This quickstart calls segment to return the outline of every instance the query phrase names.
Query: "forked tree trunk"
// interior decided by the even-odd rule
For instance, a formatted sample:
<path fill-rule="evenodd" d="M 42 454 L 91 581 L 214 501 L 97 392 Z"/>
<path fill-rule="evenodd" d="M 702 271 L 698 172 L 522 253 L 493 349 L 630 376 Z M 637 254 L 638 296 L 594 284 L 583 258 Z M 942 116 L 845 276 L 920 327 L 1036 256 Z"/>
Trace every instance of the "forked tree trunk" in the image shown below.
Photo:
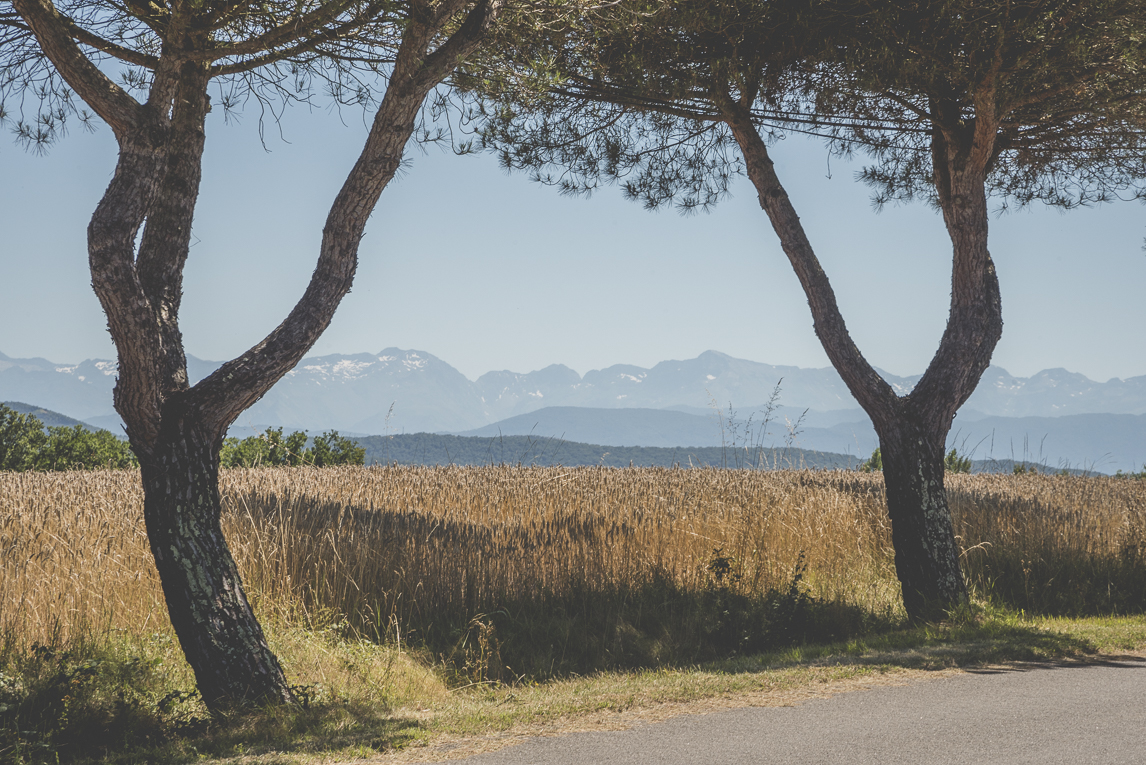
<path fill-rule="evenodd" d="M 221 505 L 218 487 L 219 456 L 218 437 L 205 431 L 190 412 L 177 412 L 169 399 L 159 437 L 141 465 L 146 529 L 174 630 L 196 678 L 197 688 L 210 710 L 238 704 L 287 702 L 293 698 L 282 668 L 270 647 L 245 595 L 238 570 L 220 526 Z"/>
<path fill-rule="evenodd" d="M 92 283 L 105 311 L 120 363 L 114 401 L 142 467 L 146 526 L 172 623 L 207 706 L 214 711 L 237 704 L 290 701 L 291 690 L 243 591 L 240 576 L 220 527 L 219 449 L 230 424 L 299 362 L 324 331 L 353 282 L 359 244 L 378 198 L 396 172 L 426 96 L 480 43 L 500 8 L 500 0 L 479 0 L 445 39 L 443 33 L 467 7 L 467 0 L 445 0 L 428 13 L 418 13 L 406 23 L 385 93 L 362 152 L 334 202 L 325 224 L 318 261 L 309 285 L 286 319 L 260 343 L 190 388 L 178 319 L 182 286 L 200 180 L 210 79 L 226 71 L 209 64 L 216 43 L 195 6 L 173 6 L 168 38 L 155 60 L 148 101 L 141 104 L 108 79 L 82 52 L 49 0 L 15 0 L 17 8 L 62 76 L 114 130 L 120 150 L 115 173 L 88 226 L 88 246 Z"/>
<path fill-rule="evenodd" d="M 939 347 L 923 377 L 911 393 L 900 398 L 870 365 L 854 343 L 840 314 L 829 279 L 822 269 L 745 105 L 724 97 L 720 106 L 745 158 L 747 173 L 807 296 L 817 335 L 831 362 L 872 421 L 879 436 L 897 571 L 906 611 L 912 620 L 933 620 L 968 599 L 944 485 L 944 444 L 955 413 L 971 394 L 988 365 L 1002 328 L 998 281 L 987 247 L 987 218 L 984 177 L 993 139 L 992 127 L 982 120 L 957 146 L 937 130 L 933 140 L 937 190 L 953 249 L 951 312 Z"/>

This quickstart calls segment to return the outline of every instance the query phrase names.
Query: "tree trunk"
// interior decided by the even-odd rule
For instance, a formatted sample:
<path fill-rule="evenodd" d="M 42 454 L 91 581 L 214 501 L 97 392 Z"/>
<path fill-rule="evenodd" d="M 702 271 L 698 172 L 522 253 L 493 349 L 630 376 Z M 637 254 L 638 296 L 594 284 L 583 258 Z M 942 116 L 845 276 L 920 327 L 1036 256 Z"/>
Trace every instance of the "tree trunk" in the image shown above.
<path fill-rule="evenodd" d="M 292 696 L 281 665 L 271 651 L 243 590 L 240 577 L 220 525 L 221 502 L 218 489 L 219 439 L 204 431 L 191 412 L 179 412 L 169 398 L 159 438 L 141 464 L 146 528 L 167 604 L 169 616 L 186 657 L 195 674 L 198 689 L 209 709 L 216 710 L 237 704 L 288 702 Z"/>
<path fill-rule="evenodd" d="M 959 563 L 959 550 L 954 536 L 944 483 L 944 454 L 946 430 L 938 434 L 904 407 L 900 415 L 878 426 L 889 517 L 891 521 L 897 576 L 900 582 L 905 609 L 912 619 L 933 620 L 942 618 L 947 609 L 967 599 L 967 592 Z"/>
<path fill-rule="evenodd" d="M 195 403 L 189 389 L 178 321 L 183 268 L 188 255 L 205 143 L 204 124 L 210 108 L 207 92 L 210 77 L 206 66 L 165 61 L 154 82 L 151 95 L 161 103 L 174 102 L 169 114 L 150 105 L 141 109 L 141 125 L 119 133 L 120 154 L 115 174 L 89 225 L 89 255 L 93 285 L 106 311 L 119 359 L 114 405 L 125 421 L 131 445 L 141 464 L 145 523 L 170 618 L 205 704 L 214 712 L 237 704 L 291 701 L 290 687 L 245 596 L 238 571 L 221 529 L 218 483 L 219 451 L 225 429 L 204 420 L 211 410 Z"/>
<path fill-rule="evenodd" d="M 120 362 L 114 400 L 142 469 L 146 525 L 171 620 L 206 704 L 212 711 L 240 703 L 290 701 L 291 691 L 242 590 L 239 574 L 220 527 L 219 452 L 224 435 L 233 421 L 301 360 L 328 325 L 353 280 L 359 243 L 378 198 L 397 170 L 425 98 L 479 44 L 500 10 L 501 0 L 480 0 L 466 13 L 467 0 L 450 0 L 418 10 L 405 24 L 385 94 L 364 149 L 329 212 L 317 265 L 306 291 L 285 320 L 262 341 L 190 389 L 178 317 L 200 179 L 211 78 L 251 69 L 261 57 L 220 66 L 212 62 L 234 56 L 238 48 L 218 47 L 212 20 L 200 4 L 172 6 L 162 25 L 152 27 L 164 44 L 138 64 L 152 70 L 147 102 L 140 103 L 112 81 L 85 55 L 50 0 L 14 0 L 16 8 L 66 82 L 113 128 L 120 148 L 116 171 L 87 228 L 92 285 L 104 309 Z M 319 10 L 317 21 L 332 20 L 340 11 Z M 309 25 L 281 26 L 305 38 Z M 255 43 L 254 54 L 280 46 Z M 300 39 L 285 31 L 287 44 Z"/>
<path fill-rule="evenodd" d="M 870 418 L 879 436 L 897 572 L 907 613 L 912 620 L 933 620 L 968 599 L 944 485 L 944 446 L 953 417 L 972 392 L 988 365 L 1002 328 L 998 281 L 987 247 L 987 219 L 983 170 L 990 155 L 990 126 L 981 121 L 970 138 L 958 147 L 945 135 L 936 136 L 935 164 L 940 202 L 953 248 L 951 312 L 940 346 L 919 383 L 909 395 L 900 398 L 865 359 L 850 336 L 831 287 L 781 183 L 746 106 L 726 97 L 718 100 L 745 159 L 747 173 L 808 298 L 817 335 L 833 365 Z"/>

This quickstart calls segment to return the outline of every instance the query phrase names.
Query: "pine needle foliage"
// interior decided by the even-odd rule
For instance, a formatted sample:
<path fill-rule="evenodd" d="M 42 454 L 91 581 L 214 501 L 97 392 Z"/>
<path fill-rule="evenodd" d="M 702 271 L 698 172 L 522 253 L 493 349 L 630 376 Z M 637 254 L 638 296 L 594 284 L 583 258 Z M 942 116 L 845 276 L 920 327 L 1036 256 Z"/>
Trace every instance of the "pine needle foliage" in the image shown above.
<path fill-rule="evenodd" d="M 816 92 L 817 111 L 825 115 L 838 152 L 860 145 L 878 161 L 860 176 L 875 188 L 877 203 L 921 197 L 934 202 L 941 183 L 932 164 L 933 134 L 972 130 L 979 121 L 996 125 L 987 181 L 989 191 L 1001 205 L 1040 202 L 1065 208 L 1142 196 L 1146 165 L 1146 102 L 1141 95 L 1146 79 L 1146 8 L 1134 0 L 1024 0 L 909 0 L 883 4 L 861 0 L 823 5 L 846 33 L 825 69 L 828 74 Z"/>
<path fill-rule="evenodd" d="M 1146 10 L 1135 0 L 899 0 L 889 3 L 860 0 L 728 0 L 685 4 L 643 0 L 612 5 L 586 18 L 584 25 L 516 47 L 516 69 L 471 67 L 466 85 L 485 98 L 475 110 L 484 147 L 497 150 L 505 168 L 530 168 L 536 179 L 570 193 L 589 193 L 618 181 L 626 194 L 652 208 L 671 204 L 684 211 L 707 208 L 727 194 L 729 179 L 744 168 L 723 121 L 722 103 L 736 102 L 749 108 L 759 130 L 771 140 L 796 132 L 823 137 L 836 154 L 866 153 L 876 161 L 860 175 L 874 187 L 876 204 L 918 197 L 936 201 L 931 139 L 938 133 L 965 130 L 982 114 L 998 124 L 987 186 L 1000 205 L 1040 202 L 1067 207 L 1142 196 L 1146 130 Z"/>

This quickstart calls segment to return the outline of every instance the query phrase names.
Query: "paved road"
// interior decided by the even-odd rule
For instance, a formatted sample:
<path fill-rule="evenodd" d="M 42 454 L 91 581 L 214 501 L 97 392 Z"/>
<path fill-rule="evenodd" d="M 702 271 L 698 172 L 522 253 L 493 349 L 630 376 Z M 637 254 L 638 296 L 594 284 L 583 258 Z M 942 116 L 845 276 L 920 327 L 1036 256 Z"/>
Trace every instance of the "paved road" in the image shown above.
<path fill-rule="evenodd" d="M 579 733 L 556 737 L 532 739 L 523 744 L 463 760 L 474 765 L 572 764 L 593 763 L 641 764 L 748 763 L 795 765 L 965 765 L 973 762 L 994 765 L 1110 765 L 1146 763 L 1146 664 L 1140 659 L 1127 659 L 1100 665 L 1064 666 L 978 671 L 902 686 L 887 686 L 808 701 L 796 707 L 759 707 L 683 716 L 625 731 Z"/>

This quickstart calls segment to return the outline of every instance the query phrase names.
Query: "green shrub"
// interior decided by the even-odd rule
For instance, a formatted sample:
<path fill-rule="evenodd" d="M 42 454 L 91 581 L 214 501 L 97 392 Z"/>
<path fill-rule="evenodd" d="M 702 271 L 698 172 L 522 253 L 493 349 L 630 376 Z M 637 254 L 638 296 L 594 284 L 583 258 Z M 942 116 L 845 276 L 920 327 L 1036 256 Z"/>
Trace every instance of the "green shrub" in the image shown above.
<path fill-rule="evenodd" d="M 869 460 L 859 467 L 861 471 L 867 473 L 879 471 L 883 469 L 881 452 L 880 448 L 877 447 L 873 452 Z"/>
<path fill-rule="evenodd" d="M 971 473 L 972 462 L 970 458 L 958 454 L 957 449 L 953 448 L 947 454 L 945 458 L 945 468 L 947 472 L 954 473 Z"/>
<path fill-rule="evenodd" d="M 46 443 L 37 455 L 33 470 L 64 470 L 138 467 L 138 462 L 128 443 L 106 430 L 92 431 L 80 425 L 69 427 L 49 427 Z"/>
<path fill-rule="evenodd" d="M 23 471 L 29 470 L 60 471 L 79 469 L 121 468 L 136 467 L 138 463 L 127 442 L 105 430 L 93 431 L 81 425 L 44 428 L 40 420 L 31 414 L 20 414 L 0 404 L 0 470 Z"/>
<path fill-rule="evenodd" d="M 0 404 L 0 470 L 21 471 L 33 469 L 37 455 L 48 441 L 41 422 L 32 415 L 20 414 L 8 407 Z"/>
<path fill-rule="evenodd" d="M 970 473 L 972 463 L 970 458 L 958 454 L 953 447 L 946 455 L 944 463 L 947 472 L 960 473 Z M 860 466 L 860 470 L 866 473 L 883 471 L 882 457 L 880 448 L 876 448 L 869 459 Z"/>
<path fill-rule="evenodd" d="M 312 449 L 308 453 L 310 463 L 320 467 L 330 465 L 363 465 L 365 461 L 365 449 L 358 446 L 356 442 L 351 439 L 340 436 L 337 431 L 331 430 L 315 438 Z"/>
<path fill-rule="evenodd" d="M 263 433 L 240 440 L 234 437 L 225 439 L 219 459 L 222 467 L 242 467 L 246 468 L 261 467 L 295 466 L 307 463 L 306 456 L 306 447 L 307 438 L 305 432 L 295 432 L 284 438 L 282 428 L 269 428 Z"/>
<path fill-rule="evenodd" d="M 282 467 L 288 466 L 311 465 L 318 467 L 337 465 L 362 465 L 365 461 L 365 449 L 357 446 L 356 442 L 332 430 L 314 438 L 311 448 L 307 448 L 308 437 L 305 431 L 296 431 L 284 437 L 282 428 L 268 428 L 264 433 L 243 439 L 233 438 L 225 439 L 220 456 L 220 465 L 225 468 Z"/>
<path fill-rule="evenodd" d="M 165 683 L 160 660 L 143 656 L 124 645 L 110 642 L 97 646 L 80 640 L 68 650 L 37 644 L 24 653 L 8 649 L 0 659 L 0 763 L 61 763 L 160 743 L 189 724 L 202 710 L 184 703 L 194 698 L 194 693 L 162 693 Z"/>

